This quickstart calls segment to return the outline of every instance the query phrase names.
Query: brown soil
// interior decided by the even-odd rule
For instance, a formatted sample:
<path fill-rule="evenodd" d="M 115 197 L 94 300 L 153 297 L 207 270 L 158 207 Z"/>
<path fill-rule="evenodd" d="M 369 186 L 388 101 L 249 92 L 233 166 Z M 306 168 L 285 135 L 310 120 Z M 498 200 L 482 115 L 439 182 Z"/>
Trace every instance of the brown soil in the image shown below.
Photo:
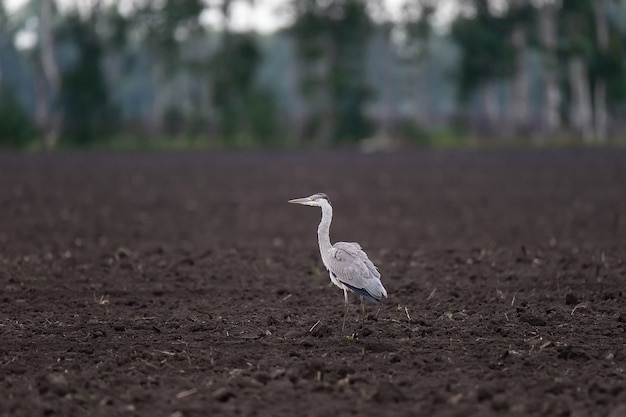
<path fill-rule="evenodd" d="M 626 416 L 626 153 L 619 151 L 484 151 L 478 152 L 409 152 L 394 154 L 360 155 L 348 152 L 268 153 L 174 153 L 0 155 L 0 416 L 112 416 L 116 415 L 369 416 Z M 285 204 L 287 199 L 327 192 L 335 209 L 332 240 L 359 241 L 380 270 L 390 297 L 381 304 L 369 303 L 363 327 L 355 295 L 345 332 L 341 332 L 343 294 L 330 283 L 319 256 L 316 237 L 319 209 Z"/>

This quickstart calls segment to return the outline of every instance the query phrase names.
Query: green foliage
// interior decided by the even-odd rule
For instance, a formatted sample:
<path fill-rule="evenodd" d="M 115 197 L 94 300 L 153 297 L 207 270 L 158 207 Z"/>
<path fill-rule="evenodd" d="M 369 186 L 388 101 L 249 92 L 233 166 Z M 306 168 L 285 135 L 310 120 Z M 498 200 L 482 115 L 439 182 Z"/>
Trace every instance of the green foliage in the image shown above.
<path fill-rule="evenodd" d="M 336 104 L 337 120 L 335 135 L 335 139 L 341 141 L 355 141 L 371 134 L 373 127 L 370 121 L 366 118 L 364 108 L 372 96 L 372 92 L 366 82 L 364 69 L 367 51 L 366 46 L 373 29 L 373 25 L 366 11 L 364 3 L 359 1 L 346 1 L 343 11 L 343 19 L 336 21 L 331 21 L 332 36 L 337 40 L 338 54 L 336 65 L 331 81 L 332 90 Z"/>
<path fill-rule="evenodd" d="M 111 137 L 116 146 L 181 147 L 245 147 L 300 146 L 308 140 L 322 146 L 354 142 L 371 135 L 376 128 L 365 112 L 375 93 L 368 83 L 372 78 L 384 96 L 384 136 L 420 146 L 457 146 L 473 142 L 476 117 L 486 102 L 471 100 L 485 85 L 497 85 L 504 123 L 513 123 L 511 103 L 523 96 L 518 89 L 525 78 L 529 82 L 528 104 L 534 116 L 541 115 L 545 92 L 540 89 L 548 80 L 558 85 L 563 121 L 569 118 L 572 95 L 569 65 L 573 56 L 582 58 L 593 108 L 598 85 L 606 84 L 607 104 L 616 127 L 616 113 L 626 98 L 624 2 L 608 0 L 608 47 L 598 46 L 597 0 L 570 0 L 554 3 L 551 9 L 539 8 L 547 3 L 524 0 L 497 2 L 490 0 L 462 0 L 449 34 L 439 33 L 433 22 L 441 3 L 436 0 L 408 0 L 399 21 L 372 22 L 373 10 L 384 3 L 377 0 L 290 0 L 294 25 L 267 43 L 267 58 L 259 35 L 211 29 L 200 24 L 200 15 L 207 10 L 218 11 L 226 23 L 235 0 L 218 1 L 196 0 L 136 0 L 122 14 L 116 2 L 93 2 L 90 10 L 81 7 L 81 13 L 63 8 L 55 11 L 53 23 L 57 36 L 54 54 L 62 74 L 61 93 L 53 105 L 63 116 L 61 138 L 64 146 L 103 144 L 102 137 Z M 28 51 L 16 51 L 10 43 L 17 31 L 32 32 L 40 9 L 39 1 L 30 1 L 18 12 L 7 15 L 0 0 L 0 51 L 5 78 L 0 79 L 0 140 L 6 146 L 21 146 L 37 134 L 32 125 L 33 115 L 24 111 L 4 84 L 18 82 L 15 91 L 29 103 L 47 95 L 37 45 Z M 544 50 L 543 25 L 554 21 L 549 16 L 556 16 L 556 49 Z M 467 105 L 458 112 L 448 98 L 455 90 Z M 416 109 L 427 109 L 434 119 L 415 121 Z M 126 117 L 123 130 L 114 105 L 115 100 Z M 456 86 L 446 84 L 450 68 L 455 68 Z M 153 139 L 140 138 L 148 121 Z M 292 74 L 301 88 L 299 97 L 293 90 Z M 453 52 L 441 52 L 441 38 Z M 282 108 L 296 102 L 297 110 Z M 448 126 L 432 127 L 441 121 Z"/>
<path fill-rule="evenodd" d="M 267 91 L 258 85 L 256 77 L 261 62 L 262 56 L 258 46 L 252 34 L 248 33 L 228 33 L 223 40 L 219 49 L 214 55 L 211 62 L 211 71 L 213 83 L 213 102 L 217 109 L 219 130 L 224 137 L 247 136 L 256 136 L 262 138 L 271 136 L 275 133 L 276 119 L 276 111 L 274 97 Z"/>
<path fill-rule="evenodd" d="M 99 137 L 109 135 L 114 131 L 116 116 L 109 99 L 109 90 L 102 70 L 103 48 L 100 40 L 95 32 L 92 22 L 76 14 L 68 16 L 62 35 L 73 42 L 77 52 L 77 59 L 73 66 L 63 74 L 62 79 L 61 104 L 63 109 L 63 129 L 62 134 L 65 139 L 77 145 L 85 145 Z"/>
<path fill-rule="evenodd" d="M 1 23 L 3 28 L 7 23 L 8 21 L 8 17 L 5 6 L 3 1 L 0 1 L 0 25 Z"/>
<path fill-rule="evenodd" d="M 24 147 L 30 143 L 35 138 L 37 131 L 31 119 L 16 99 L 12 91 L 7 88 L 0 89 L 0 147 Z"/>
<path fill-rule="evenodd" d="M 570 0 L 564 2 L 559 10 L 558 19 L 560 29 L 559 38 L 559 49 L 562 56 L 566 56 L 574 54 L 583 56 L 588 59 L 593 56 L 595 45 L 595 28 L 593 16 L 593 8 L 591 0 Z"/>
<path fill-rule="evenodd" d="M 146 1 L 135 11 L 130 24 L 124 23 L 126 28 L 133 28 L 135 33 L 148 44 L 156 55 L 158 57 L 168 64 L 167 69 L 171 71 L 178 55 L 180 42 L 200 30 L 199 16 L 205 7 L 201 0 L 166 0 L 162 1 Z"/>
<path fill-rule="evenodd" d="M 296 138 L 279 135 L 263 138 L 264 142 L 260 142 L 258 137 L 239 135 L 229 137 L 217 136 L 207 136 L 204 132 L 198 136 L 185 133 L 175 136 L 161 136 L 157 137 L 141 135 L 117 135 L 89 142 L 89 148 L 113 150 L 137 150 L 146 149 L 153 150 L 228 149 L 277 149 L 294 148 L 298 146 Z M 70 147 L 75 145 L 65 143 L 64 146 Z"/>
<path fill-rule="evenodd" d="M 302 69 L 301 80 L 301 91 L 315 106 L 310 126 L 317 126 L 311 133 L 312 136 L 329 135 L 321 138 L 321 142 L 338 141 L 354 141 L 367 136 L 372 132 L 372 126 L 365 115 L 364 109 L 372 95 L 365 78 L 365 65 L 368 41 L 373 31 L 373 24 L 367 12 L 365 3 L 357 0 L 342 0 L 329 3 L 315 0 L 295 0 L 296 20 L 291 30 L 297 44 L 297 55 Z M 321 126 L 331 126 L 330 132 L 319 132 Z"/>
<path fill-rule="evenodd" d="M 166 110 L 163 117 L 164 131 L 166 135 L 171 136 L 177 136 L 184 132 L 186 121 L 185 115 L 181 112 L 179 108 L 174 106 L 169 106 Z"/>
<path fill-rule="evenodd" d="M 490 11 L 486 0 L 475 1 L 476 15 L 469 17 L 460 17 L 453 23 L 451 35 L 462 51 L 460 66 L 458 71 L 459 95 L 462 100 L 467 100 L 471 94 L 487 82 L 508 77 L 513 73 L 515 52 L 509 40 L 511 31 L 510 21 L 501 16 L 494 16 Z"/>
<path fill-rule="evenodd" d="M 594 4 L 594 0 L 570 0 L 563 3 L 559 10 L 558 21 L 560 29 L 559 36 L 559 54 L 564 66 L 572 55 L 582 56 L 589 68 L 589 75 L 592 81 L 604 80 L 607 85 L 607 98 L 609 103 L 615 103 L 626 98 L 626 63 L 624 55 L 624 42 L 626 38 L 623 32 L 608 20 L 609 43 L 606 50 L 601 50 L 598 43 Z"/>
<path fill-rule="evenodd" d="M 402 47 L 409 59 L 418 60 L 427 58 L 429 42 L 433 34 L 433 18 L 437 8 L 437 0 L 420 0 L 406 3 L 403 11 L 404 17 L 400 28 L 404 31 L 405 37 Z"/>
<path fill-rule="evenodd" d="M 406 119 L 400 122 L 397 127 L 397 137 L 405 142 L 419 147 L 436 148 L 456 148 L 471 145 L 473 145 L 465 129 L 462 129 L 459 122 L 453 125 L 436 127 L 428 129 L 418 124 L 412 120 Z"/>

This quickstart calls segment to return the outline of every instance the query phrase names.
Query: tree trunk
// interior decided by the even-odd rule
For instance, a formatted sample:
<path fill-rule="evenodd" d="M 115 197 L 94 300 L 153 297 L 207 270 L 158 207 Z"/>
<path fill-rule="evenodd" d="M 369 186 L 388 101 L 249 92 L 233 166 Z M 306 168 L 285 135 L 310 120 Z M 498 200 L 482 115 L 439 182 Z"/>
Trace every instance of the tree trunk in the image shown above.
<path fill-rule="evenodd" d="M 303 59 L 299 58 L 297 53 L 298 43 L 294 39 L 292 49 L 292 60 L 288 66 L 288 71 L 290 83 L 294 90 L 299 93 L 295 95 L 293 104 L 291 107 L 291 115 L 287 115 L 291 123 L 291 128 L 294 135 L 301 144 L 307 139 L 307 127 L 310 119 L 311 109 L 311 101 L 306 99 L 303 95 L 302 86 L 305 80 L 310 79 L 310 68 L 305 63 Z"/>
<path fill-rule="evenodd" d="M 395 56 L 391 48 L 391 38 L 390 29 L 387 25 L 383 25 L 377 29 L 368 50 L 369 57 L 376 57 L 376 62 L 371 63 L 374 77 L 373 84 L 378 87 L 378 93 L 375 100 L 375 118 L 377 123 L 376 130 L 376 136 L 380 138 L 389 138 L 394 135 L 394 126 L 397 119 L 395 104 L 395 90 L 393 69 L 395 68 L 394 61 Z M 402 78 L 403 88 L 410 89 L 414 88 L 416 95 L 414 102 L 417 109 L 416 116 L 416 120 L 420 120 L 417 94 L 419 87 L 415 81 L 420 78 L 416 76 L 408 80 L 404 77 Z M 413 62 L 409 68 L 415 69 L 418 67 Z"/>
<path fill-rule="evenodd" d="M 557 42 L 556 13 L 556 6 L 553 2 L 543 5 L 539 10 L 540 37 L 544 48 L 543 65 L 541 69 L 544 86 L 544 95 L 543 128 L 547 134 L 553 134 L 561 128 L 560 110 L 561 100 L 561 94 L 557 77 L 557 68 L 558 62 L 556 54 Z"/>
<path fill-rule="evenodd" d="M 380 124 L 378 136 L 388 139 L 392 135 L 394 120 L 395 120 L 394 95 L 394 87 L 392 74 L 391 74 L 393 58 L 389 52 L 387 40 L 389 35 L 384 32 L 383 38 L 378 45 L 380 50 L 375 52 L 386 61 L 378 65 L 380 77 L 380 87 L 382 91 L 380 93 L 381 98 L 380 103 L 380 112 L 379 116 Z"/>
<path fill-rule="evenodd" d="M 581 56 L 572 56 L 569 60 L 569 79 L 571 92 L 570 121 L 572 126 L 583 138 L 588 144 L 593 138 L 593 125 L 591 96 L 586 64 Z"/>
<path fill-rule="evenodd" d="M 393 112 L 392 88 L 393 88 L 390 82 L 389 71 L 390 69 L 388 65 L 383 65 L 379 67 L 380 69 L 379 77 L 380 83 L 380 98 L 377 106 L 378 110 L 377 118 L 379 123 L 378 130 L 378 136 L 387 138 L 390 136 L 391 128 L 391 120 Z"/>
<path fill-rule="evenodd" d="M 594 131 L 596 140 L 603 143 L 606 142 L 608 131 L 609 115 L 608 117 L 606 90 L 606 84 L 605 80 L 600 78 L 596 80 L 594 92 Z M 596 0 L 594 3 L 594 14 L 596 26 L 597 43 L 598 49 L 603 54 L 607 52 L 609 45 L 609 31 L 608 27 L 606 1 L 604 0 Z"/>
<path fill-rule="evenodd" d="M 529 78 L 527 66 L 527 40 L 524 25 L 516 25 L 512 34 L 512 42 L 516 53 L 515 74 L 513 88 L 513 100 L 511 108 L 512 114 L 510 118 L 514 125 L 514 130 L 517 135 L 524 134 L 528 130 L 529 112 Z"/>
<path fill-rule="evenodd" d="M 0 93 L 2 92 L 3 82 L 3 67 L 2 56 L 0 53 Z M 5 40 L 2 33 L 0 33 L 0 50 L 4 48 L 5 44 Z M 0 24 L 5 24 L 2 14 L 2 5 L 0 5 Z"/>
<path fill-rule="evenodd" d="M 59 117 L 57 109 L 61 81 L 60 75 L 56 61 L 54 35 L 52 29 L 52 12 L 53 0 L 42 0 L 40 14 L 40 57 L 44 86 L 38 87 L 37 121 L 42 133 L 42 139 L 44 148 L 49 149 L 54 147 L 58 139 Z"/>
<path fill-rule="evenodd" d="M 320 126 L 317 137 L 318 145 L 323 146 L 327 146 L 331 143 L 336 131 L 336 114 L 335 97 L 333 85 L 333 78 L 337 63 L 336 48 L 335 41 L 329 34 L 325 34 L 323 39 L 324 45 L 324 54 L 325 58 L 324 67 L 323 84 L 321 87 L 321 115 Z"/>
<path fill-rule="evenodd" d="M 163 132 L 163 118 L 165 110 L 164 107 L 164 71 L 163 66 L 158 56 L 155 54 L 153 63 L 152 64 L 152 88 L 153 92 L 152 109 L 150 131 L 154 136 L 160 136 Z"/>
<path fill-rule="evenodd" d="M 422 65 L 416 65 L 418 74 L 423 86 L 417 92 L 416 103 L 420 103 L 417 107 L 419 113 L 417 119 L 419 121 L 420 125 L 426 128 L 432 128 L 434 122 L 432 117 L 433 115 L 433 100 L 432 87 L 430 82 L 431 76 L 431 65 L 432 55 L 427 51 L 420 63 Z"/>
<path fill-rule="evenodd" d="M 233 52 L 232 47 L 233 41 L 231 24 L 232 0 L 223 0 L 220 8 L 222 23 L 221 43 L 220 48 L 224 55 L 226 62 L 231 62 Z M 233 109 L 233 97 L 229 96 L 227 100 L 229 103 L 213 103 L 213 105 L 216 109 L 216 120 L 218 134 L 222 140 L 233 133 L 230 125 L 232 116 L 230 113 Z M 211 89 L 215 89 L 215 84 L 211 84 Z"/>
<path fill-rule="evenodd" d="M 492 135 L 499 131 L 499 123 L 501 122 L 500 107 L 498 102 L 497 85 L 494 81 L 485 86 L 483 99 L 484 101 L 484 113 L 487 124 L 487 128 Z"/>
<path fill-rule="evenodd" d="M 195 120 L 199 115 L 203 127 L 202 134 L 214 135 L 217 133 L 214 125 L 216 120 L 215 109 L 213 105 L 212 77 L 211 71 L 208 67 L 200 75 L 194 71 L 190 75 L 190 89 L 189 93 L 191 106 L 190 113 L 194 119 L 194 123 L 198 123 Z M 204 44 L 196 39 L 191 46 L 194 57 L 200 57 L 204 56 Z"/>

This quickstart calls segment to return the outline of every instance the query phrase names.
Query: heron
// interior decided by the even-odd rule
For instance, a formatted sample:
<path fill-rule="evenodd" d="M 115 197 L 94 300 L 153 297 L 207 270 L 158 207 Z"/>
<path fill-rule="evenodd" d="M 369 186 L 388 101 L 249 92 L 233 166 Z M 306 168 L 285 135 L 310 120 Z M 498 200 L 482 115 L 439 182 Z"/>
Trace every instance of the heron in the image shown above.
<path fill-rule="evenodd" d="M 359 244 L 355 242 L 338 242 L 331 245 L 330 236 L 330 228 L 333 212 L 331 203 L 327 195 L 323 193 L 317 193 L 308 197 L 292 199 L 289 203 L 320 207 L 322 211 L 322 217 L 318 229 L 318 243 L 323 264 L 329 272 L 331 282 L 344 291 L 345 311 L 343 321 L 342 332 L 345 328 L 345 322 L 349 307 L 348 296 L 348 291 L 358 294 L 361 298 L 361 311 L 364 315 L 364 299 L 374 302 L 380 302 L 387 297 L 387 292 L 381 281 L 381 276 L 377 268 L 368 257 Z"/>

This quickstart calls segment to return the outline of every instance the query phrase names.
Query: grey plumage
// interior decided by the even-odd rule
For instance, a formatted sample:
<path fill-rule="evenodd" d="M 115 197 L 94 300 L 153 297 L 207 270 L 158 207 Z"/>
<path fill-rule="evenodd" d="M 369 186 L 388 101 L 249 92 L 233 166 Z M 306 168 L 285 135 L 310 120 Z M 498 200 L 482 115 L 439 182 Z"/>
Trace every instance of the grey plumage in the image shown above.
<path fill-rule="evenodd" d="M 337 242 L 332 246 L 328 269 L 338 277 L 342 284 L 349 286 L 350 290 L 359 294 L 370 301 L 379 302 L 388 295 L 380 280 L 380 274 L 376 267 L 368 257 L 359 244 L 354 242 Z"/>
<path fill-rule="evenodd" d="M 329 272 L 331 281 L 344 291 L 344 297 L 346 305 L 346 313 L 348 306 L 348 291 L 353 292 L 370 301 L 378 302 L 387 297 L 387 292 L 380 279 L 380 274 L 376 267 L 371 261 L 358 243 L 352 242 L 338 242 L 331 245 L 329 231 L 332 218 L 332 207 L 328 198 L 325 194 L 319 193 L 308 197 L 289 200 L 290 203 L 321 207 L 322 211 L 322 218 L 318 228 L 318 240 L 322 261 Z"/>

